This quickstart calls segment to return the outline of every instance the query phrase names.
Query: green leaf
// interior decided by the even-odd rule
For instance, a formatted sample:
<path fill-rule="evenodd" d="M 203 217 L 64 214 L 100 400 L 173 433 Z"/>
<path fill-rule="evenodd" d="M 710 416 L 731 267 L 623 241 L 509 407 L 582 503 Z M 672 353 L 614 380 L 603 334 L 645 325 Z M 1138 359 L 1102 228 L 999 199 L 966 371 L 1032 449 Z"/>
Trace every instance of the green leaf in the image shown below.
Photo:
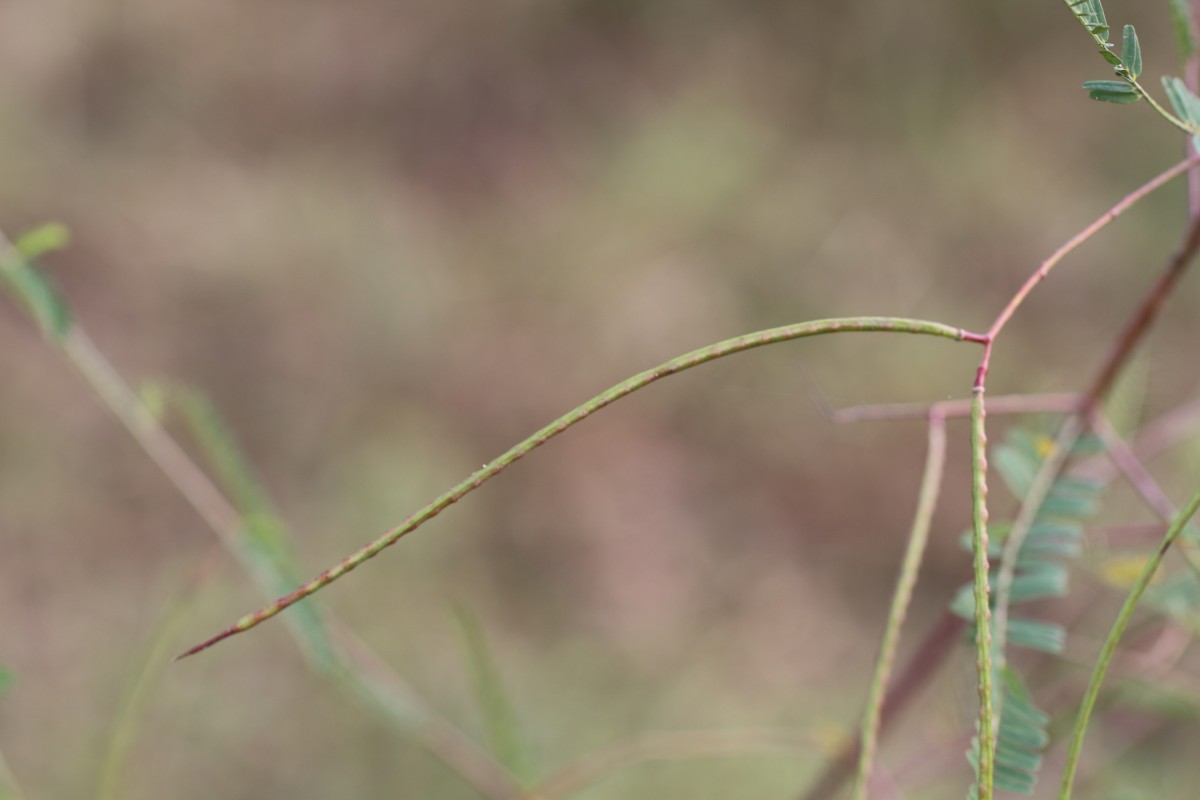
<path fill-rule="evenodd" d="M 1018 498 L 1023 497 L 1029 490 L 1038 468 L 1039 461 L 1036 457 L 1032 457 L 1020 448 L 1007 443 L 996 449 L 992 461 L 997 471 L 1011 492 Z"/>
<path fill-rule="evenodd" d="M 1110 80 L 1097 80 L 1085 82 L 1082 87 L 1089 91 L 1089 98 L 1096 100 L 1121 104 L 1129 104 L 1137 102 L 1140 98 L 1135 89 L 1126 82 Z"/>
<path fill-rule="evenodd" d="M 1057 624 L 1025 619 L 1010 619 L 1008 630 L 1008 641 L 1012 644 L 1047 653 L 1056 654 L 1062 653 L 1065 645 L 1065 630 Z"/>
<path fill-rule="evenodd" d="M 1112 44 L 1106 44 L 1099 47 L 1099 52 L 1104 60 L 1115 67 L 1121 68 L 1123 65 L 1120 56 L 1111 51 Z"/>
<path fill-rule="evenodd" d="M 530 761 L 523 743 L 524 739 L 519 727 L 514 709 L 481 625 L 477 617 L 462 606 L 456 608 L 456 617 L 462 638 L 478 706 L 484 722 L 491 750 L 499 762 L 509 769 L 523 784 L 530 784 L 533 775 L 529 767 Z"/>
<path fill-rule="evenodd" d="M 1033 705 L 1019 677 L 1012 668 L 1005 668 L 1000 676 L 1004 682 L 1003 704 L 996 746 L 995 773 L 995 789 L 1030 795 L 1035 787 L 1037 775 L 1043 763 L 1041 752 L 1049 740 L 1046 728 L 1048 717 Z M 967 754 L 968 760 L 977 771 L 979 738 L 975 737 Z"/>
<path fill-rule="evenodd" d="M 64 248 L 69 244 L 70 238 L 69 229 L 61 223 L 54 222 L 44 224 L 20 235 L 12 245 L 26 261 L 34 261 L 47 254 Z"/>
<path fill-rule="evenodd" d="M 1072 458 L 1081 458 L 1105 452 L 1105 446 L 1102 440 L 1094 434 L 1086 434 L 1079 437 L 1073 446 L 1071 452 Z"/>
<path fill-rule="evenodd" d="M 1197 52 L 1197 36 L 1187 0 L 1169 0 L 1170 15 L 1180 62 L 1184 62 Z"/>
<path fill-rule="evenodd" d="M 1164 76 L 1162 80 L 1164 88 L 1177 115 L 1186 122 L 1194 126 L 1200 126 L 1200 100 L 1187 87 L 1182 79 L 1175 77 Z"/>
<path fill-rule="evenodd" d="M 1058 597 L 1067 595 L 1067 571 L 1059 564 L 1044 564 L 1034 571 L 1025 571 L 1015 576 L 1011 585 L 1010 602 L 1017 603 L 1048 597 Z"/>
<path fill-rule="evenodd" d="M 1136 80 L 1140 75 L 1143 67 L 1139 41 L 1133 25 L 1128 24 L 1124 26 L 1121 60 L 1131 79 Z"/>
<path fill-rule="evenodd" d="M 0 263 L 0 275 L 6 288 L 27 310 L 50 339 L 61 343 L 71 326 L 70 312 L 63 298 L 40 268 L 26 260 L 13 260 Z"/>
<path fill-rule="evenodd" d="M 1080 541 L 1053 537 L 1039 538 L 1027 537 L 1018 555 L 1017 564 L 1018 569 L 1025 568 L 1053 557 L 1064 558 L 1076 558 L 1082 553 L 1082 546 Z"/>
<path fill-rule="evenodd" d="M 279 596 L 288 592 L 299 583 L 284 522 L 280 519 L 256 478 L 235 437 L 214 406 L 202 393 L 184 386 L 165 387 L 160 385 L 157 390 L 168 405 L 179 412 L 186 426 L 215 471 L 218 480 L 232 498 L 241 518 L 234 543 L 237 555 L 268 596 Z M 319 608 L 312 603 L 301 603 L 288 619 L 307 655 L 318 668 L 331 671 L 337 667 L 338 656 Z"/>
<path fill-rule="evenodd" d="M 954 597 L 949 605 L 949 610 L 957 616 L 969 621 L 973 619 L 975 604 L 973 592 L 973 585 L 969 583 L 959 587 Z"/>
<path fill-rule="evenodd" d="M 6 667 L 0 666 L 0 694 L 8 690 L 12 685 L 14 681 L 14 676 L 11 670 Z"/>
<path fill-rule="evenodd" d="M 1102 487 L 1095 482 L 1083 479 L 1064 477 L 1054 483 L 1039 513 L 1039 517 L 1043 516 L 1078 519 L 1092 516 L 1097 508 Z"/>
<path fill-rule="evenodd" d="M 1189 629 L 1195 634 L 1200 633 L 1200 583 L 1190 574 L 1168 579 L 1162 585 L 1152 586 L 1146 592 L 1145 601 L 1148 606 L 1157 610 Z"/>

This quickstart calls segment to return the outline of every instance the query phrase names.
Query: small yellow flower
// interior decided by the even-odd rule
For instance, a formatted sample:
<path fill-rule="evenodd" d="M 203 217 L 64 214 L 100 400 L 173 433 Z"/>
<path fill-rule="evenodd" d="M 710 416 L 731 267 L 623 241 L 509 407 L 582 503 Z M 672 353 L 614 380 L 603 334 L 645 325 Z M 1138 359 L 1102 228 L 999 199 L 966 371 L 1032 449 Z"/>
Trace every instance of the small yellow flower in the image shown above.
<path fill-rule="evenodd" d="M 1135 581 L 1145 568 L 1150 559 L 1149 555 L 1125 555 L 1109 557 L 1099 565 L 1098 574 L 1104 582 L 1118 589 L 1127 589 L 1132 586 Z M 1161 579 L 1161 570 L 1158 570 L 1152 579 L 1152 583 L 1158 583 Z"/>
<path fill-rule="evenodd" d="M 1054 441 L 1051 437 L 1044 435 L 1036 436 L 1035 443 L 1035 447 L 1037 454 L 1043 458 L 1048 458 L 1055 449 L 1055 445 Z"/>

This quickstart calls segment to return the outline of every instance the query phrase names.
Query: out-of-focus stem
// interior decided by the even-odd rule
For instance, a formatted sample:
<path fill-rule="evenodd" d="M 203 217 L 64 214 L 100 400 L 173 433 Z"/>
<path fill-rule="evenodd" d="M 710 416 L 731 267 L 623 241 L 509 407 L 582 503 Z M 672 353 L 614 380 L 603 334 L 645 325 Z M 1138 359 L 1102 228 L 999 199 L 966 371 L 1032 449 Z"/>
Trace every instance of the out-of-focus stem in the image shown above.
<path fill-rule="evenodd" d="M 1017 291 L 997 317 L 985 336 L 989 344 L 993 343 L 1012 316 L 1032 291 L 1064 257 L 1072 252 L 1131 207 L 1179 175 L 1200 163 L 1200 155 L 1193 155 L 1168 169 L 1124 197 L 1094 221 L 1061 246 L 1042 263 Z M 985 384 L 992 348 L 988 345 L 975 384 L 980 386 Z"/>
<path fill-rule="evenodd" d="M 831 421 L 838 423 L 849 423 L 861 421 L 926 418 L 933 412 L 945 419 L 970 417 L 972 402 L 969 398 L 928 403 L 878 404 L 854 406 L 833 410 L 829 414 Z M 998 415 L 1055 412 L 1066 413 L 1074 411 L 1079 405 L 1080 395 L 1062 393 L 1058 394 L 998 396 L 988 399 L 988 415 Z"/>
<path fill-rule="evenodd" d="M 1129 319 L 1105 359 L 1104 363 L 1086 392 L 1080 411 L 1085 416 L 1089 415 L 1112 386 L 1121 368 L 1125 365 L 1152 325 L 1158 318 L 1166 301 L 1174 291 L 1179 281 L 1200 247 L 1200 217 L 1191 221 L 1184 239 L 1171 258 L 1167 267 L 1143 299 L 1133 316 Z"/>
<path fill-rule="evenodd" d="M 1104 679 L 1116 653 L 1117 648 L 1137 605 L 1161 564 L 1167 551 L 1200 507 L 1200 490 L 1175 519 L 1152 556 L 1147 562 L 1137 579 L 1110 630 L 1093 669 L 1073 731 L 1068 749 L 1059 796 L 1059 800 L 1070 800 L 1084 740 L 1091 715 L 1096 705 Z"/>
<path fill-rule="evenodd" d="M 791 731 L 754 730 L 746 731 L 726 731 L 677 731 L 647 732 L 589 754 L 550 777 L 537 787 L 522 796 L 522 800 L 563 800 L 589 788 L 620 771 L 637 764 L 649 762 L 778 753 L 785 756 L 815 747 L 810 738 Z"/>
<path fill-rule="evenodd" d="M 909 607 L 928 539 L 933 514 L 939 495 L 945 460 L 946 440 L 944 418 L 935 412 L 929 414 L 926 463 L 919 491 L 918 504 L 888 617 L 876 666 L 868 694 L 860 738 L 860 753 L 854 791 L 855 800 L 866 800 L 869 781 L 876 752 L 884 700 L 903 624 Z"/>

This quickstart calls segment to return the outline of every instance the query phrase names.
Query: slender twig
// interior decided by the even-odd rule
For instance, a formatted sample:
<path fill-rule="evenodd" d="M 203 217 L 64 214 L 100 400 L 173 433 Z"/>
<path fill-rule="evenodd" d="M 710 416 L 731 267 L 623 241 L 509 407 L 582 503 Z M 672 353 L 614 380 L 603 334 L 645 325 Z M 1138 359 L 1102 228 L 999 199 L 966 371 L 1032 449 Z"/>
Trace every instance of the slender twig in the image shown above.
<path fill-rule="evenodd" d="M 1095 411 L 1089 417 L 1089 425 L 1103 446 L 1105 452 L 1119 471 L 1127 479 L 1151 510 L 1162 519 L 1168 521 L 1176 516 L 1177 510 L 1174 504 L 1139 459 L 1132 449 L 1113 427 L 1105 415 Z"/>
<path fill-rule="evenodd" d="M 860 753 L 854 791 L 855 800 L 866 800 L 869 781 L 877 747 L 883 704 L 903 624 L 909 607 L 927 542 L 933 514 L 939 494 L 944 467 L 946 446 L 945 419 L 936 412 L 929 412 L 926 462 L 918 497 L 918 503 L 890 610 L 867 700 L 860 736 Z"/>
<path fill-rule="evenodd" d="M 680 356 L 619 383 L 553 421 L 475 472 L 409 517 L 403 523 L 275 602 L 241 619 L 232 626 L 184 651 L 177 658 L 193 655 L 225 639 L 248 630 L 275 616 L 288 607 L 325 587 L 401 539 L 541 445 L 610 404 L 663 378 L 732 354 L 767 345 L 819 335 L 846 332 L 885 332 L 915 334 L 979 343 L 984 340 L 979 334 L 935 322 L 884 317 L 858 317 L 814 321 L 775 328 L 726 340 Z"/>
<path fill-rule="evenodd" d="M 1185 439 L 1196 434 L 1200 419 L 1200 398 L 1196 398 L 1161 415 L 1145 425 L 1139 431 L 1132 445 L 1135 452 L 1141 460 L 1148 460 L 1177 445 Z"/>
<path fill-rule="evenodd" d="M 1167 551 L 1183 530 L 1191 518 L 1200 508 L 1200 491 L 1198 491 L 1172 523 L 1159 545 L 1140 573 L 1110 630 L 1093 669 L 1070 740 L 1059 796 L 1059 800 L 1070 800 L 1084 740 L 1092 712 L 1108 669 L 1115 656 L 1117 648 L 1138 603 L 1160 566 Z"/>
<path fill-rule="evenodd" d="M 1164 521 L 1169 521 L 1175 517 L 1177 510 L 1173 502 L 1104 415 L 1097 410 L 1089 416 L 1090 426 L 1104 446 L 1105 451 L 1124 476 L 1153 511 Z M 1185 540 L 1180 543 L 1179 551 L 1189 567 L 1196 575 L 1200 577 L 1200 560 Z"/>
<path fill-rule="evenodd" d="M 1159 316 L 1166 301 L 1174 291 L 1188 266 L 1200 248 L 1200 217 L 1196 217 L 1190 223 L 1183 240 L 1172 256 L 1165 270 L 1145 296 L 1122 330 L 1106 358 L 1102 367 L 1085 393 L 1086 402 L 1081 408 L 1081 413 L 1087 416 L 1107 393 L 1118 374 Z M 1192 156 L 1185 164 L 1200 164 L 1200 156 Z"/>
<path fill-rule="evenodd" d="M 447 719 L 420 706 L 421 716 L 414 720 L 415 691 L 396 674 L 394 670 L 349 628 L 343 625 L 332 628 L 330 633 L 344 653 L 353 660 L 354 669 L 345 676 L 346 683 L 372 708 L 383 714 L 450 767 L 457 774 L 489 798 L 500 800 L 520 796 L 520 785 L 513 775 Z"/>
<path fill-rule="evenodd" d="M 967 622 L 945 608 L 936 623 L 917 646 L 885 697 L 879 726 L 881 735 L 889 731 L 902 712 L 937 673 L 938 668 L 961 640 Z M 820 800 L 832 796 L 853 772 L 861 751 L 861 737 L 855 737 L 847 740 L 846 744 L 829 763 L 805 794 L 802 800 Z"/>
<path fill-rule="evenodd" d="M 886 420 L 924 418 L 935 412 L 944 419 L 970 417 L 972 402 L 969 398 L 927 403 L 879 404 L 853 406 L 830 411 L 829 420 L 838 423 L 849 423 L 872 420 Z M 988 415 L 1001 415 L 1035 413 L 1070 413 L 1078 407 L 1081 398 L 1079 394 L 1059 393 L 1039 395 L 1018 395 L 998 396 L 987 400 Z"/>
<path fill-rule="evenodd" d="M 794 755 L 800 751 L 816 749 L 811 737 L 789 730 L 718 730 L 714 731 L 654 731 L 643 733 L 589 754 L 553 775 L 523 796 L 523 800 L 563 800 L 595 785 L 624 769 L 644 762 L 770 754 Z"/>
<path fill-rule="evenodd" d="M 985 336 L 993 342 L 1015 312 L 1033 290 L 1062 259 L 1139 201 L 1187 170 L 1200 163 L 1200 155 L 1194 155 L 1173 166 L 1129 194 L 1069 240 L 1044 261 L 1017 291 L 995 320 Z M 976 384 L 981 383 L 987 372 L 992 348 L 987 346 L 984 359 L 980 366 L 980 374 Z"/>

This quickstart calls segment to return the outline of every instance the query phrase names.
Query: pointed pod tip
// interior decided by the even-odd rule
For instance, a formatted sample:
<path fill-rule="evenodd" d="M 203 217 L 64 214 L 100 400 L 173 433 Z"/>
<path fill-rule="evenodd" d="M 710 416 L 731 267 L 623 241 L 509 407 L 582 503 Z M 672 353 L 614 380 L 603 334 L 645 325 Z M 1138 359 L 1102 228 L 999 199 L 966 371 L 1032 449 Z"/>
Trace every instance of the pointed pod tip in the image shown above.
<path fill-rule="evenodd" d="M 172 663 L 177 662 L 194 655 L 214 645 L 238 632 L 238 628 L 234 627 L 226 630 L 195 645 L 180 653 L 173 658 Z"/>

